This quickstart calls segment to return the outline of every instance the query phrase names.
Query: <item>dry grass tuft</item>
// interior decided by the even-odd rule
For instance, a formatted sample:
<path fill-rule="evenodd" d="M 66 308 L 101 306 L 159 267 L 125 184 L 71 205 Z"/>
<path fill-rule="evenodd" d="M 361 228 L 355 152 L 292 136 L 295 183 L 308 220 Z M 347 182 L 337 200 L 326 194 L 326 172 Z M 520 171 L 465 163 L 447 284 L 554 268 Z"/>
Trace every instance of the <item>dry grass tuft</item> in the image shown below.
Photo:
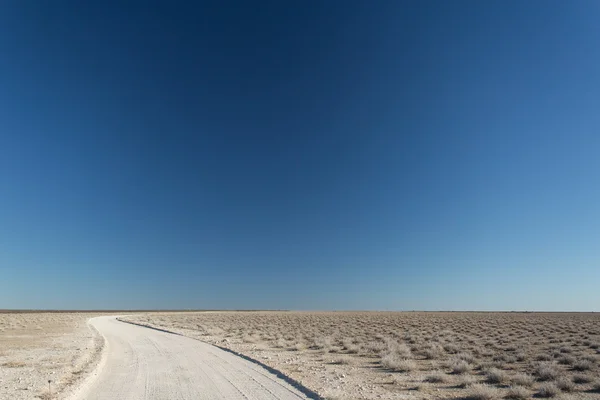
<path fill-rule="evenodd" d="M 500 393 L 498 389 L 492 386 L 484 384 L 473 384 L 469 389 L 467 396 L 463 399 L 468 400 L 492 400 L 500 398 Z"/>
<path fill-rule="evenodd" d="M 573 364 L 573 369 L 577 371 L 586 371 L 590 370 L 594 367 L 594 363 L 589 360 L 583 359 L 578 361 Z"/>
<path fill-rule="evenodd" d="M 593 378 L 587 375 L 579 374 L 578 374 L 574 376 L 573 377 L 572 381 L 577 384 L 585 384 L 593 382 Z"/>
<path fill-rule="evenodd" d="M 575 385 L 572 381 L 565 377 L 561 377 L 555 381 L 556 386 L 562 391 L 565 392 L 571 392 L 575 389 Z"/>
<path fill-rule="evenodd" d="M 470 365 L 465 361 L 463 360 L 453 360 L 450 365 L 453 374 L 464 374 L 468 373 L 471 369 Z"/>
<path fill-rule="evenodd" d="M 382 357 L 381 361 L 381 365 L 386 368 L 394 371 L 403 372 L 409 372 L 415 369 L 416 365 L 414 361 L 401 358 L 399 355 L 391 353 L 393 354 L 388 354 Z"/>
<path fill-rule="evenodd" d="M 26 366 L 26 363 L 25 363 L 21 361 L 9 361 L 4 363 L 3 362 L 2 366 L 8 368 L 21 368 Z"/>
<path fill-rule="evenodd" d="M 446 375 L 441 372 L 438 371 L 426 376 L 424 380 L 425 382 L 434 383 L 441 383 L 446 382 Z"/>
<path fill-rule="evenodd" d="M 467 388 L 471 386 L 477 382 L 475 378 L 471 375 L 462 375 L 460 379 L 457 384 L 457 387 L 462 388 Z"/>
<path fill-rule="evenodd" d="M 535 382 L 535 378 L 532 376 L 528 374 L 522 373 L 518 373 L 512 377 L 511 382 L 515 385 L 526 387 L 531 387 Z"/>
<path fill-rule="evenodd" d="M 423 351 L 423 356 L 424 354 L 425 359 L 434 360 L 442 358 L 444 351 L 442 347 L 440 345 L 434 344 L 428 348 Z"/>
<path fill-rule="evenodd" d="M 557 396 L 560 392 L 560 390 L 554 383 L 550 382 L 546 382 L 539 386 L 539 388 L 537 394 L 538 397 L 547 398 L 551 398 Z"/>
<path fill-rule="evenodd" d="M 501 384 L 506 382 L 510 379 L 509 378 L 508 374 L 504 371 L 496 368 L 493 368 L 489 370 L 485 373 L 487 380 L 488 383 L 497 384 Z"/>
<path fill-rule="evenodd" d="M 522 400 L 527 399 L 530 397 L 530 392 L 525 387 L 521 386 L 513 386 L 509 387 L 508 391 L 505 397 L 508 399 L 518 400 Z"/>
<path fill-rule="evenodd" d="M 547 381 L 556 379 L 560 376 L 561 372 L 559 368 L 555 364 L 551 363 L 542 362 L 537 365 L 534 369 L 534 373 L 540 381 Z"/>

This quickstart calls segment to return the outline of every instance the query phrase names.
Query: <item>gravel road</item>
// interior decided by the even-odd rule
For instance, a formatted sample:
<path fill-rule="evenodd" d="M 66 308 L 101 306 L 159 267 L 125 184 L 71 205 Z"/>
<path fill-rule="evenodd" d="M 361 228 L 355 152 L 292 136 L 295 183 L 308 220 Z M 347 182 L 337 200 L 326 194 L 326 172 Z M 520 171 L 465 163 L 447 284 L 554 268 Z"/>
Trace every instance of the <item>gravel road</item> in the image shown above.
<path fill-rule="evenodd" d="M 91 324 L 106 338 L 106 350 L 95 374 L 91 376 L 70 399 L 77 400 L 128 400 L 249 399 L 306 399 L 311 398 L 287 382 L 259 365 L 211 345 L 189 338 L 121 322 L 114 317 L 99 317 L 91 320 Z"/>

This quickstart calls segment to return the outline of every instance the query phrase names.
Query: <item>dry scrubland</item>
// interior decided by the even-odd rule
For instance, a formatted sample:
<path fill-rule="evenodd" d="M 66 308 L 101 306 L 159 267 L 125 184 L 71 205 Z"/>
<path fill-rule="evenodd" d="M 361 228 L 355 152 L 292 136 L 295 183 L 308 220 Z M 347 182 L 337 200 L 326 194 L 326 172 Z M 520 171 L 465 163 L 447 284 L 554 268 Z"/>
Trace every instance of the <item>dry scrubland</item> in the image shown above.
<path fill-rule="evenodd" d="M 455 398 L 479 400 L 545 398 L 600 399 L 600 314 L 570 313 L 422 313 L 329 312 L 204 312 L 200 313 L 161 313 L 130 316 L 125 319 L 171 330 L 237 351 L 281 371 L 327 398 L 346 399 L 406 398 L 417 399 L 446 399 Z"/>
<path fill-rule="evenodd" d="M 82 313 L 8 313 L 0 312 L 0 399 L 49 399 L 48 388 L 48 380 L 52 380 L 53 399 L 63 398 L 68 389 L 82 377 L 92 370 L 99 355 L 102 345 L 102 338 L 89 329 L 86 322 L 89 318 L 97 315 Z"/>

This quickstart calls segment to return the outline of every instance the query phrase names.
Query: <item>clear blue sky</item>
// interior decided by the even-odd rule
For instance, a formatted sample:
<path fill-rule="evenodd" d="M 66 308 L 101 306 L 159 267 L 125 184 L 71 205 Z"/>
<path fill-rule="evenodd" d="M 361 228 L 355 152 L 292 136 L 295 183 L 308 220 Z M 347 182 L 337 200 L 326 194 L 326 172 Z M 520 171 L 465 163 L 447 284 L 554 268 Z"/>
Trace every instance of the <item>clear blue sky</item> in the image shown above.
<path fill-rule="evenodd" d="M 151 2 L 7 1 L 0 4 L 0 308 L 190 308 L 600 310 L 600 5 L 593 1 L 464 1 L 412 2 L 390 1 L 155 3 Z"/>

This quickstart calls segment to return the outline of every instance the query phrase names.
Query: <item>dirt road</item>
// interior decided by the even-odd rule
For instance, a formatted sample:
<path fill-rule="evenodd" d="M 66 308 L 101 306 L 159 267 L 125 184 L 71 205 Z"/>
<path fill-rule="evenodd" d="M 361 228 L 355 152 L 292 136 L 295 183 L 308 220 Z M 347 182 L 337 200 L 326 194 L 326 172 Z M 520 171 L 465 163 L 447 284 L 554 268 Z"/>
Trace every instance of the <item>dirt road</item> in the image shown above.
<path fill-rule="evenodd" d="M 99 317 L 91 320 L 91 324 L 105 337 L 107 346 L 96 375 L 89 378 L 71 399 L 76 400 L 160 400 L 175 399 L 182 400 L 195 399 L 306 399 L 311 398 L 284 380 L 260 366 L 214 346 L 189 338 L 117 321 L 115 317 Z"/>

